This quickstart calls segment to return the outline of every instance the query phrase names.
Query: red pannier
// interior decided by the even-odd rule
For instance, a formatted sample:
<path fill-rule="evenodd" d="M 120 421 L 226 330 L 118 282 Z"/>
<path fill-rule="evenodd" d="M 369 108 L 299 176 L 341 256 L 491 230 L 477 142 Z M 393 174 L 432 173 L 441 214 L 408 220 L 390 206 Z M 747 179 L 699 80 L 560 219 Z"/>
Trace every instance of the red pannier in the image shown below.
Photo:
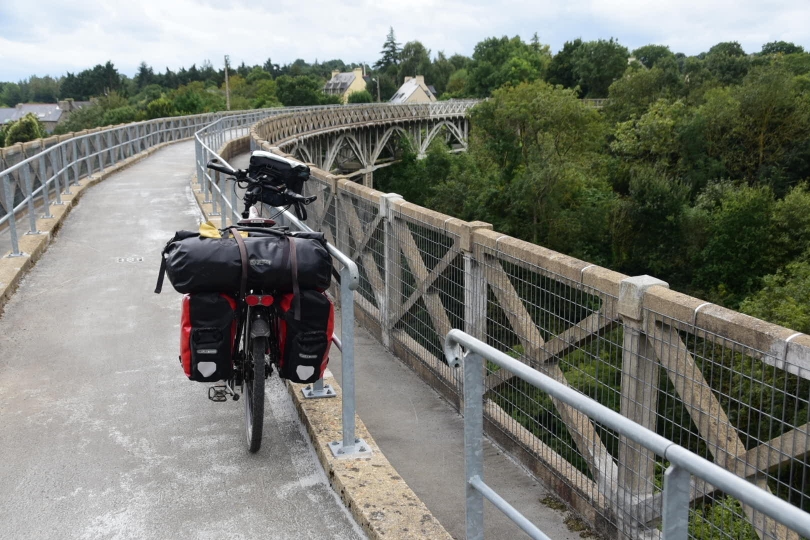
<path fill-rule="evenodd" d="M 299 383 L 312 383 L 321 378 L 327 366 L 334 327 L 334 306 L 325 293 L 310 289 L 300 290 L 298 296 L 292 293 L 279 296 L 275 304 L 278 311 L 278 331 L 280 351 L 279 368 L 280 377 Z"/>
<path fill-rule="evenodd" d="M 185 294 L 182 300 L 180 358 L 185 374 L 190 380 L 200 382 L 211 382 L 230 378 L 233 373 L 233 349 L 237 328 L 237 303 L 230 295 L 214 293 Z"/>

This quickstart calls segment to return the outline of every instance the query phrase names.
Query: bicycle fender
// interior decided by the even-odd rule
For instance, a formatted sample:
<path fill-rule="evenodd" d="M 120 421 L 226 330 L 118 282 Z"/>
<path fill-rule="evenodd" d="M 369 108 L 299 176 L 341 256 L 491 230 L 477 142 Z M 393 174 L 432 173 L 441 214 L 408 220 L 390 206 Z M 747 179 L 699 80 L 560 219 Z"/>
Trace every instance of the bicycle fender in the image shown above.
<path fill-rule="evenodd" d="M 268 322 L 260 318 L 256 318 L 251 324 L 250 333 L 251 338 L 260 337 L 270 337 L 270 328 Z"/>

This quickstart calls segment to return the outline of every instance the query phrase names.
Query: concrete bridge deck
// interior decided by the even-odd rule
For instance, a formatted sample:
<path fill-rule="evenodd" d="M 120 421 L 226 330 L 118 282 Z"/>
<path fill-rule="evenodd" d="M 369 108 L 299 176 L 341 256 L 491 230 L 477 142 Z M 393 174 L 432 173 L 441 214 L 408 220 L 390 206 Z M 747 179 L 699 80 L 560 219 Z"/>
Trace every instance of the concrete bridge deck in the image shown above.
<path fill-rule="evenodd" d="M 0 538 L 360 538 L 365 537 L 330 487 L 279 378 L 269 380 L 264 446 L 259 454 L 249 455 L 244 448 L 241 403 L 214 404 L 205 397 L 206 385 L 187 382 L 177 362 L 180 297 L 169 288 L 160 296 L 152 294 L 162 247 L 175 230 L 195 228 L 200 216 L 187 182 L 193 171 L 194 146 L 188 142 L 172 145 L 87 191 L 51 246 L 8 303 L 0 322 L 0 450 Z M 464 538 L 463 422 L 456 412 L 362 329 L 357 329 L 357 411 L 392 464 L 453 537 Z M 487 481 L 552 538 L 575 538 L 562 522 L 564 516 L 539 502 L 547 492 L 492 446 L 487 445 Z M 486 538 L 516 538 L 523 533 L 496 511 L 488 507 Z M 331 369 L 339 376 L 340 357 L 336 354 Z"/>

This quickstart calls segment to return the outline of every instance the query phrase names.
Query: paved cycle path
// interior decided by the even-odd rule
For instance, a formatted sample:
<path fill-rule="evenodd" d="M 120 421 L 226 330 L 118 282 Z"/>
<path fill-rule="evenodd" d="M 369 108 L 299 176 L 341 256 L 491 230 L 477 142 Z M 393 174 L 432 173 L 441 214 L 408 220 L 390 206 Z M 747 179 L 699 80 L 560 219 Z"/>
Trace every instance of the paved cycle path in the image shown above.
<path fill-rule="evenodd" d="M 364 537 L 329 485 L 278 377 L 269 381 L 264 444 L 259 454 L 249 455 L 244 442 L 242 402 L 213 403 L 206 398 L 207 384 L 187 382 L 178 362 L 180 297 L 167 283 L 162 295 L 153 294 L 161 248 L 177 229 L 196 229 L 200 216 L 188 184 L 194 161 L 194 146 L 189 142 L 172 145 L 102 182 L 85 193 L 48 250 L 23 281 L 0 319 L 0 538 L 58 539 L 62 538 L 169 539 L 200 538 L 354 539 Z"/>

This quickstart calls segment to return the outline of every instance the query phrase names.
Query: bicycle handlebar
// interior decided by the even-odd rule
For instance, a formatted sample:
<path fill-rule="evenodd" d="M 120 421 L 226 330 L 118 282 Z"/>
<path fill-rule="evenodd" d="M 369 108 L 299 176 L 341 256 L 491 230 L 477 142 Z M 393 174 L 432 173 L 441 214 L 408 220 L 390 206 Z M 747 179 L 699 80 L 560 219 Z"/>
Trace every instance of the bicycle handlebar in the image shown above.
<path fill-rule="evenodd" d="M 232 176 L 236 176 L 238 171 L 225 166 L 221 164 L 218 159 L 215 158 L 208 161 L 206 165 L 207 168 Z"/>

